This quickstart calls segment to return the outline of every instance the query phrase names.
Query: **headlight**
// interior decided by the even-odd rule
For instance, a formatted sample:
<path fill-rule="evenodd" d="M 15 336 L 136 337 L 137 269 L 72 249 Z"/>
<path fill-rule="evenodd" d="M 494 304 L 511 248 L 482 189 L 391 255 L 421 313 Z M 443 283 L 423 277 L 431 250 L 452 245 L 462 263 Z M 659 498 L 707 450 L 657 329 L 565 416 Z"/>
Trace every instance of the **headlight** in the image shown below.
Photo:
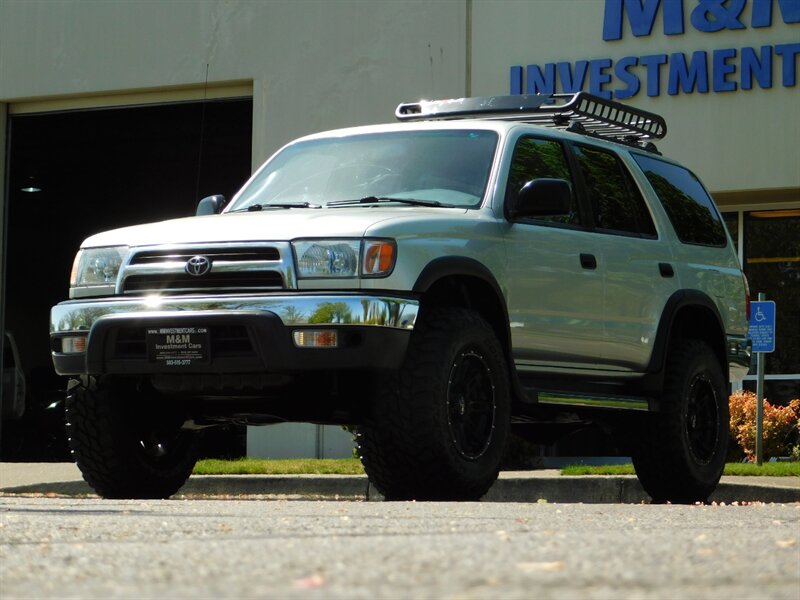
<path fill-rule="evenodd" d="M 70 286 L 75 296 L 103 295 L 113 293 L 119 270 L 128 252 L 128 247 L 124 246 L 110 247 L 81 249 L 76 256 L 73 265 L 71 276 Z"/>
<path fill-rule="evenodd" d="M 388 275 L 394 267 L 396 251 L 395 242 L 388 240 L 366 239 L 368 240 L 302 240 L 293 242 L 298 278 L 350 278 L 359 276 L 370 277 L 380 277 Z"/>
<path fill-rule="evenodd" d="M 360 252 L 360 240 L 314 240 L 293 242 L 299 278 L 306 278 L 357 277 Z"/>

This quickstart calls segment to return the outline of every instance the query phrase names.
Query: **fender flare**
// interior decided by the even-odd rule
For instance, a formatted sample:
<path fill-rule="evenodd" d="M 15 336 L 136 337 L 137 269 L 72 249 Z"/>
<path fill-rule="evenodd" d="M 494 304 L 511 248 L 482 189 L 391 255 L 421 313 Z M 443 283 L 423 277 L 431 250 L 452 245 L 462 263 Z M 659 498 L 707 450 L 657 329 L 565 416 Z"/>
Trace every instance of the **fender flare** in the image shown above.
<path fill-rule="evenodd" d="M 502 322 L 498 324 L 502 329 L 501 345 L 503 346 L 509 371 L 509 375 L 512 392 L 519 400 L 525 398 L 525 393 L 521 386 L 514 361 L 509 316 L 505 296 L 498 282 L 491 271 L 479 261 L 472 258 L 460 256 L 446 256 L 434 259 L 421 271 L 413 287 L 413 291 L 421 296 L 433 287 L 435 283 L 449 277 L 469 277 L 477 279 L 487 284 L 493 291 L 500 306 Z"/>
<path fill-rule="evenodd" d="M 478 279 L 490 286 L 493 291 L 502 311 L 504 341 L 509 345 L 507 349 L 510 357 L 511 348 L 510 323 L 505 297 L 499 284 L 490 270 L 476 259 L 459 256 L 446 256 L 437 258 L 428 263 L 419 275 L 413 287 L 413 292 L 421 296 L 431 288 L 437 282 L 449 277 L 470 277 Z"/>
<path fill-rule="evenodd" d="M 707 310 L 713 317 L 722 336 L 716 343 L 712 345 L 712 350 L 717 354 L 720 347 L 722 350 L 720 356 L 724 373 L 728 373 L 727 354 L 724 352 L 725 344 L 724 334 L 725 330 L 722 319 L 716 304 L 708 295 L 698 290 L 684 289 L 673 293 L 666 303 L 657 329 L 653 352 L 649 363 L 646 372 L 652 374 L 663 374 L 670 342 L 673 338 L 673 329 L 676 318 L 679 312 L 686 307 L 697 307 Z"/>
<path fill-rule="evenodd" d="M 421 294 L 429 290 L 432 285 L 443 278 L 451 276 L 466 276 L 475 277 L 484 281 L 492 287 L 499 298 L 504 298 L 500 286 L 491 271 L 476 259 L 460 256 L 443 256 L 430 261 L 422 270 L 412 288 L 415 293 Z M 505 301 L 503 304 L 505 310 Z"/>

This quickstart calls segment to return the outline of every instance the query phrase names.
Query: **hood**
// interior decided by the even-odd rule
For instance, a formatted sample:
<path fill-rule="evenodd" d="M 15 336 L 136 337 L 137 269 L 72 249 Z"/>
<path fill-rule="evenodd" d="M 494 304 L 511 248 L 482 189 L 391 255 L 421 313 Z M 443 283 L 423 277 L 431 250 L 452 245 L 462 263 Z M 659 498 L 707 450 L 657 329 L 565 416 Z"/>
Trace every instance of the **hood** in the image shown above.
<path fill-rule="evenodd" d="M 439 215 L 450 215 L 463 214 L 465 210 L 398 206 L 388 207 L 360 206 L 354 207 L 311 209 L 280 209 L 183 218 L 122 228 L 95 234 L 84 241 L 81 247 L 95 247 L 124 245 L 132 247 L 154 245 L 259 241 L 285 241 L 307 237 L 362 237 L 367 229 L 383 221 L 417 216 L 426 221 Z"/>

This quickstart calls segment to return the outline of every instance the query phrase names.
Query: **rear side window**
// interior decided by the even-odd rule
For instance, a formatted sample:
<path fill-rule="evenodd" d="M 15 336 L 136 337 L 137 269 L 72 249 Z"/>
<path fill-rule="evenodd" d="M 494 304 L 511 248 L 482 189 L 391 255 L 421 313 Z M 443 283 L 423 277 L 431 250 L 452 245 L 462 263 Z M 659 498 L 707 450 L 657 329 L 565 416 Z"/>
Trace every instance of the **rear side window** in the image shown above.
<path fill-rule="evenodd" d="M 580 145 L 575 147 L 575 153 L 586 188 L 596 227 L 602 231 L 647 237 L 656 237 L 655 227 L 643 199 L 631 180 L 631 176 L 613 153 Z"/>
<path fill-rule="evenodd" d="M 522 137 L 517 143 L 513 156 L 505 196 L 507 205 L 515 200 L 520 190 L 526 183 L 541 178 L 563 179 L 571 183 L 571 176 L 563 146 L 555 141 L 530 137 Z M 572 206 L 568 215 L 548 217 L 539 217 L 535 220 L 567 224 L 577 224 L 579 220 L 577 201 L 573 192 L 572 199 Z"/>
<path fill-rule="evenodd" d="M 711 198 L 694 174 L 682 167 L 647 156 L 634 154 L 633 158 L 641 168 L 660 200 L 680 240 L 685 243 L 712 246 L 725 246 L 727 241 L 723 224 Z"/>

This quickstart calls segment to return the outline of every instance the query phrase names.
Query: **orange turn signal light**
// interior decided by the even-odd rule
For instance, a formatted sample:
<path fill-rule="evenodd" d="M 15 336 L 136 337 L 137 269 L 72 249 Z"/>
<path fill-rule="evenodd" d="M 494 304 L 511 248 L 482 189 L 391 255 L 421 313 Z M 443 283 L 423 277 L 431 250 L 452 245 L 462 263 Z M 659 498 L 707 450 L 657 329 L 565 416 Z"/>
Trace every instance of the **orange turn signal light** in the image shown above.
<path fill-rule="evenodd" d="M 393 242 L 384 240 L 367 240 L 365 243 L 362 268 L 362 275 L 369 276 L 386 275 L 392 270 L 395 262 L 396 254 L 396 247 Z"/>

